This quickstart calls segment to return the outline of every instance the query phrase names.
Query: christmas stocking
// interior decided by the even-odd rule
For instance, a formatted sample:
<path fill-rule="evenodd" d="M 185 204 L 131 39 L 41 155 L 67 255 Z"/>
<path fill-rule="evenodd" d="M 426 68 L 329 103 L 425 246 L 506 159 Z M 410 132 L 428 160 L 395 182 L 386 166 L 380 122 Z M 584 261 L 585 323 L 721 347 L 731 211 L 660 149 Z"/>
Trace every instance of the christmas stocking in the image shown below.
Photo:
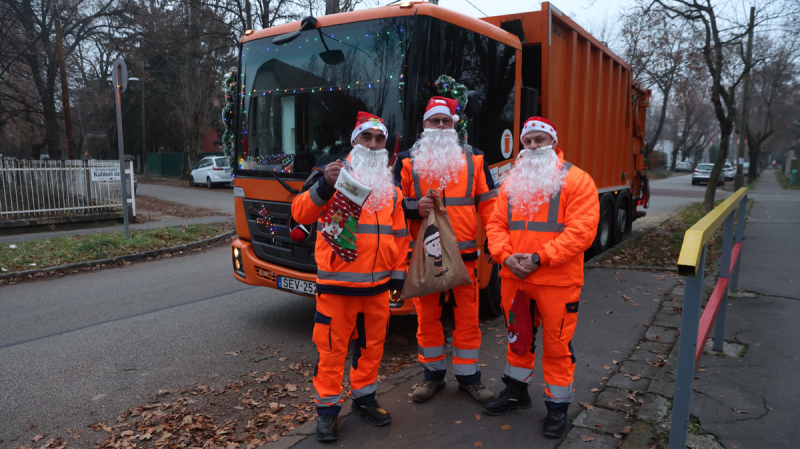
<path fill-rule="evenodd" d="M 323 226 L 321 230 L 323 238 L 332 248 L 334 252 L 345 262 L 352 263 L 358 256 L 356 240 L 357 234 L 357 224 L 360 218 L 362 207 L 371 193 L 371 189 L 358 182 L 348 173 L 346 169 L 342 169 L 335 185 L 336 193 L 329 203 L 326 211 L 322 218 Z"/>
<path fill-rule="evenodd" d="M 511 351 L 521 357 L 530 352 L 531 346 L 533 342 L 533 324 L 531 318 L 530 307 L 529 302 L 522 290 L 518 290 L 513 298 L 508 321 L 508 340 Z"/>

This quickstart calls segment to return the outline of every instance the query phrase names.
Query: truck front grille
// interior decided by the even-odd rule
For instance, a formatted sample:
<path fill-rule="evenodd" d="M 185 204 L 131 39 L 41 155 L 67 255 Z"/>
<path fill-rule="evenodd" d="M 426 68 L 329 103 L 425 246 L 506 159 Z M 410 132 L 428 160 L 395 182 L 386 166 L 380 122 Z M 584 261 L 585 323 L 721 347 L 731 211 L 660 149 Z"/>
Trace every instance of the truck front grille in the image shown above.
<path fill-rule="evenodd" d="M 257 255 L 260 259 L 305 272 L 316 272 L 316 264 L 314 254 L 316 224 L 312 225 L 310 229 L 312 237 L 306 241 L 298 243 L 293 241 L 289 236 L 292 224 L 291 215 L 291 204 L 267 201 L 243 199 L 248 227 L 250 231 L 252 244 Z M 258 222 L 259 214 L 263 207 L 267 210 L 272 222 L 272 230 L 265 225 Z"/>

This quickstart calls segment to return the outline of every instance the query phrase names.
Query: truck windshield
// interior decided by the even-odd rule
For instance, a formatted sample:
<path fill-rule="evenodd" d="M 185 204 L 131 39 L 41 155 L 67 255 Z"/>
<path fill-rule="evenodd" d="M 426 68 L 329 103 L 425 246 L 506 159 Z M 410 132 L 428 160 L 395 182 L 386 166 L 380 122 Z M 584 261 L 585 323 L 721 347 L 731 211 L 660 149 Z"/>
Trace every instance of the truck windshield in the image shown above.
<path fill-rule="evenodd" d="M 257 176 L 265 171 L 288 176 L 310 172 L 313 167 L 347 157 L 351 148 L 350 137 L 359 111 L 367 111 L 383 118 L 388 129 L 387 149 L 392 152 L 397 144 L 403 126 L 404 74 L 403 69 L 408 43 L 408 19 L 401 17 L 353 23 L 316 29 L 304 32 L 292 42 L 277 46 L 272 44 L 273 36 L 242 44 L 241 57 L 236 152 L 237 174 Z"/>

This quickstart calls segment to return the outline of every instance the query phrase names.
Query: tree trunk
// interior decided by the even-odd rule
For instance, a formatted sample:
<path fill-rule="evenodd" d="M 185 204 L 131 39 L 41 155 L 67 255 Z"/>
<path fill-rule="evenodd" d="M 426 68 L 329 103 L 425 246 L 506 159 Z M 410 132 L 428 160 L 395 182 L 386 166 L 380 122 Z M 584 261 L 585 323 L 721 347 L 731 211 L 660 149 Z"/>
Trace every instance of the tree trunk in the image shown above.
<path fill-rule="evenodd" d="M 758 175 L 758 170 L 760 151 L 760 145 L 749 150 L 749 154 L 750 164 L 748 172 L 748 183 L 754 183 Z"/>
<path fill-rule="evenodd" d="M 60 145 L 60 130 L 58 116 L 55 103 L 55 87 L 57 72 L 56 60 L 51 58 L 48 62 L 46 72 L 45 88 L 41 93 L 41 97 L 45 130 L 44 144 L 46 145 L 50 160 L 59 160 L 63 157 Z"/>
<path fill-rule="evenodd" d="M 705 215 L 714 209 L 714 203 L 718 180 L 724 166 L 724 162 L 728 155 L 730 139 L 733 129 L 733 125 L 731 121 L 727 120 L 720 124 L 720 146 L 714 166 L 710 175 L 704 200 L 703 208 Z"/>
<path fill-rule="evenodd" d="M 680 150 L 680 147 L 676 146 L 675 145 L 672 152 L 671 165 L 669 169 L 669 171 L 674 172 L 676 171 L 676 165 L 678 154 Z"/>

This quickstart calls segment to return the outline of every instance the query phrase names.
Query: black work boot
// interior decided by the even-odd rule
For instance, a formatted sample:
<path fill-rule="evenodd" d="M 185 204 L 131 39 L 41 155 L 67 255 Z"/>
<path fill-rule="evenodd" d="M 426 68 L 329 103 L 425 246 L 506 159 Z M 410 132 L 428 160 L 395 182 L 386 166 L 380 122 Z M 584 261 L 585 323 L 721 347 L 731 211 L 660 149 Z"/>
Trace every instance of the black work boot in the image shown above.
<path fill-rule="evenodd" d="M 354 413 L 365 417 L 368 422 L 374 426 L 383 426 L 391 423 L 391 418 L 389 413 L 379 405 L 377 401 L 373 401 L 363 405 L 352 404 L 351 411 Z"/>
<path fill-rule="evenodd" d="M 528 384 L 526 383 L 505 377 L 502 379 L 506 386 L 498 396 L 496 400 L 484 404 L 482 409 L 486 414 L 494 416 L 502 415 L 514 409 L 524 409 L 532 407 L 532 402 L 528 392 Z"/>
<path fill-rule="evenodd" d="M 329 414 L 318 415 L 318 419 L 316 427 L 317 439 L 322 442 L 332 442 L 338 440 L 339 432 L 337 421 L 337 415 Z"/>
<path fill-rule="evenodd" d="M 560 438 L 566 435 L 567 431 L 567 414 L 558 412 L 553 410 L 548 410 L 548 414 L 545 419 L 543 426 L 543 435 L 552 438 Z"/>

